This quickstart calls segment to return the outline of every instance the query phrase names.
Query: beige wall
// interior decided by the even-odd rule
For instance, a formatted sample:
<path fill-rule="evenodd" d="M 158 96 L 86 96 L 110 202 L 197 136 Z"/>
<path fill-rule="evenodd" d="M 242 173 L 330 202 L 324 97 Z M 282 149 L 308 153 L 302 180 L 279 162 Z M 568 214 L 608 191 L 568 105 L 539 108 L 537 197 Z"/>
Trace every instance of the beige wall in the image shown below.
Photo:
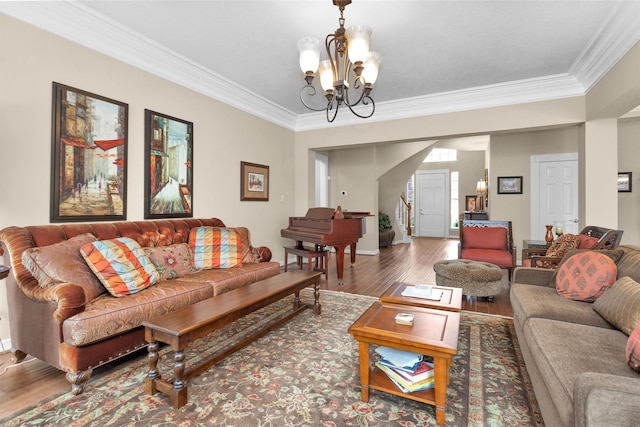
<path fill-rule="evenodd" d="M 620 172 L 632 172 L 632 192 L 626 192 L 618 193 L 618 228 L 624 230 L 622 243 L 626 244 L 628 243 L 640 245 L 640 223 L 639 219 L 640 205 L 640 118 L 620 120 L 618 128 L 618 168 Z"/>
<path fill-rule="evenodd" d="M 281 248 L 286 241 L 280 238 L 279 230 L 287 226 L 287 221 L 293 210 L 293 136 L 292 132 L 140 70 L 0 14 L 0 130 L 2 199 L 0 203 L 0 226 L 45 224 L 49 222 L 52 80 L 129 104 L 127 220 L 143 220 L 144 108 L 194 122 L 194 217 L 218 217 L 231 226 L 247 226 L 251 230 L 253 243 L 271 247 L 275 260 L 283 260 Z M 240 161 L 247 161 L 270 166 L 270 200 L 266 202 L 240 202 Z M 0 287 L 0 338 L 7 339 L 9 335 L 4 285 Z"/>

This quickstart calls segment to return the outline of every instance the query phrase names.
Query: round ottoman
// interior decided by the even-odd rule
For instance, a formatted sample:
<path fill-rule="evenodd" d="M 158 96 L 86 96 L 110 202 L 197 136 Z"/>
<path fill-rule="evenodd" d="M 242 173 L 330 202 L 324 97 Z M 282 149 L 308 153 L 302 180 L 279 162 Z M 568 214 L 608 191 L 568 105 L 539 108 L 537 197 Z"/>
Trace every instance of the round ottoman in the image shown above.
<path fill-rule="evenodd" d="M 473 296 L 488 297 L 489 301 L 493 301 L 493 296 L 499 293 L 501 289 L 502 279 L 502 269 L 496 265 L 485 262 L 466 260 L 445 260 L 436 262 L 433 267 L 436 274 L 436 285 L 462 288 L 463 294 L 468 297 Z"/>

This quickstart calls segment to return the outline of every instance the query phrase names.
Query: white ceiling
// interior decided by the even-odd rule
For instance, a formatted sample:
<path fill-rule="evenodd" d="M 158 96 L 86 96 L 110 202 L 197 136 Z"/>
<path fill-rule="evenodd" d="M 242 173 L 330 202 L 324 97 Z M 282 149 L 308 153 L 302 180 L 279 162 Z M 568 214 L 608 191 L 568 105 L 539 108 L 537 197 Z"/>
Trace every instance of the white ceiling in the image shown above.
<path fill-rule="evenodd" d="M 373 26 L 372 48 L 384 55 L 380 75 L 372 93 L 378 107 L 373 118 L 378 120 L 585 94 L 640 38 L 640 1 L 375 1 L 355 0 L 345 10 L 346 26 L 362 24 Z M 313 36 L 321 40 L 338 27 L 339 9 L 328 0 L 282 1 L 236 1 L 160 1 L 0 2 L 0 11 L 55 33 L 289 128 L 299 130 L 326 126 L 323 113 L 311 113 L 300 104 L 299 91 L 304 83 L 298 64 L 297 40 L 304 36 Z M 341 112 L 333 126 L 361 122 L 349 113 Z"/>

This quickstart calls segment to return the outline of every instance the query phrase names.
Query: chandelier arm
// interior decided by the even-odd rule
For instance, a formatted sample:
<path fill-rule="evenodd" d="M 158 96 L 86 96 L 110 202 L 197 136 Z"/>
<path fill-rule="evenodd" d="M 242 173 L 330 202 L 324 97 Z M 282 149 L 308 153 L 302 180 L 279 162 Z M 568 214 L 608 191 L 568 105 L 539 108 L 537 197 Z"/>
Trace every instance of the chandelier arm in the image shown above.
<path fill-rule="evenodd" d="M 369 96 L 367 95 L 362 97 L 362 105 L 369 105 L 369 103 L 371 103 L 371 112 L 367 115 L 362 115 L 357 113 L 353 108 L 355 106 L 359 104 L 352 105 L 346 104 L 352 113 L 358 117 L 361 118 L 365 119 L 370 117 L 374 114 L 375 110 L 375 103 L 373 99 Z M 368 99 L 370 102 L 367 101 Z"/>
<path fill-rule="evenodd" d="M 350 102 L 349 97 L 350 90 L 346 90 L 344 101 L 349 107 L 353 107 L 359 105 L 362 101 L 366 106 L 366 102 L 364 102 L 365 96 L 371 99 L 366 93 L 366 88 L 365 83 L 363 77 L 359 77 L 354 81 L 353 88 L 355 90 L 361 90 L 358 98 L 356 102 Z"/>
<path fill-rule="evenodd" d="M 337 116 L 340 104 L 339 102 L 332 101 L 330 102 L 329 102 L 326 108 L 326 118 L 329 123 L 333 122 Z M 331 117 L 330 115 L 330 111 L 333 111 L 333 116 Z M 335 105 L 335 111 L 334 108 L 334 103 Z"/>
<path fill-rule="evenodd" d="M 301 88 L 299 95 L 300 93 L 300 99 L 303 105 L 307 108 L 313 111 L 323 111 L 327 108 L 315 108 L 306 103 L 303 96 L 305 90 L 309 88 L 309 92 L 308 96 L 315 96 L 317 92 L 316 91 L 315 87 L 312 85 L 306 85 Z"/>

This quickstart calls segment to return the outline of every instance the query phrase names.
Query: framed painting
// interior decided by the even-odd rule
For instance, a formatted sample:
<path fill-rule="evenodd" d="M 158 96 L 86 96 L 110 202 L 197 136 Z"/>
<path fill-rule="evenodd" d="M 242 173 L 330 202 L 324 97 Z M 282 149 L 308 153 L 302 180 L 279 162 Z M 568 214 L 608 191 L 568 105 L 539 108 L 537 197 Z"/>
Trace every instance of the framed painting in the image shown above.
<path fill-rule="evenodd" d="M 523 176 L 512 176 L 508 177 L 497 177 L 497 194 L 522 194 L 522 186 Z"/>
<path fill-rule="evenodd" d="M 59 83 L 53 82 L 52 131 L 52 168 L 50 214 L 50 222 L 97 221 L 126 220 L 126 193 L 128 110 L 128 104 Z"/>
<path fill-rule="evenodd" d="M 269 166 L 268 166 L 245 162 L 241 162 L 241 201 L 269 201 Z"/>
<path fill-rule="evenodd" d="M 144 219 L 161 218 L 193 217 L 193 123 L 153 111 L 145 109 L 145 168 Z"/>
<path fill-rule="evenodd" d="M 632 192 L 632 172 L 620 172 L 619 171 L 617 180 L 618 188 L 618 192 Z"/>
<path fill-rule="evenodd" d="M 468 195 L 466 196 L 465 197 L 465 211 L 470 212 L 474 212 L 478 210 L 477 201 L 477 197 L 474 195 Z"/>

